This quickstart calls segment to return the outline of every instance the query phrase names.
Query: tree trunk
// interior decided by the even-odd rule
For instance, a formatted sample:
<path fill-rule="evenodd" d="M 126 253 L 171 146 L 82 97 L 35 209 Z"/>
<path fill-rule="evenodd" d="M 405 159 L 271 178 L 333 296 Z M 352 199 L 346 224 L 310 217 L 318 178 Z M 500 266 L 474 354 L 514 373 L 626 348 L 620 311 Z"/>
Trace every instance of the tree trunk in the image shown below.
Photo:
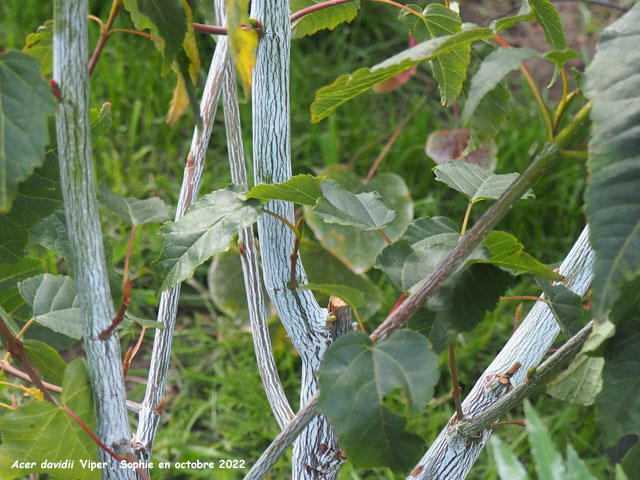
<path fill-rule="evenodd" d="M 108 280 L 96 193 L 92 159 L 92 147 L 89 114 L 87 0 L 57 0 L 54 4 L 53 78 L 60 88 L 61 98 L 56 119 L 58 148 L 63 196 L 70 245 L 72 254 L 71 267 L 75 277 L 82 314 L 83 334 L 93 392 L 97 435 L 105 444 L 121 454 L 129 452 L 131 437 L 126 409 L 126 399 L 119 340 L 116 332 L 104 340 L 99 335 L 110 326 L 114 313 Z M 133 470 L 119 468 L 118 461 L 99 448 L 100 461 L 108 466 L 102 470 L 102 478 L 117 479 L 136 478 Z"/>
<path fill-rule="evenodd" d="M 256 64 L 253 73 L 252 105 L 253 109 L 253 151 L 255 184 L 283 182 L 291 177 L 289 87 L 290 39 L 289 2 L 285 0 L 253 0 L 251 16 L 263 24 L 263 34 L 258 46 Z M 318 389 L 317 380 L 314 375 L 331 340 L 327 327 L 328 311 L 319 306 L 310 290 L 301 290 L 290 284 L 291 266 L 290 256 L 293 250 L 295 235 L 282 221 L 269 215 L 262 215 L 258 222 L 258 228 L 265 284 L 269 296 L 294 346 L 300 355 L 302 362 L 301 406 L 305 405 Z M 293 478 L 337 478 L 337 471 L 342 460 L 338 452 L 336 435 L 324 416 L 319 416 L 310 423 L 295 442 L 293 454 Z M 294 224 L 294 207 L 290 202 L 272 201 L 264 207 Z M 295 265 L 295 279 L 298 286 L 308 282 L 302 264 L 299 259 Z"/>

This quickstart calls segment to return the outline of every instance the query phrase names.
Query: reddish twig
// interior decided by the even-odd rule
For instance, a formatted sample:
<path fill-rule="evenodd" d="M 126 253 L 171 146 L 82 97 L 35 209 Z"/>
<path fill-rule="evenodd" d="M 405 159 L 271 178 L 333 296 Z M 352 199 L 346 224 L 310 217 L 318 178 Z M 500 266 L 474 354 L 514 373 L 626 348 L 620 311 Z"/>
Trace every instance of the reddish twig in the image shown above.
<path fill-rule="evenodd" d="M 453 387 L 452 394 L 454 399 L 455 407 L 457 414 L 457 421 L 464 419 L 464 414 L 461 405 L 461 394 L 462 388 L 459 386 L 455 361 L 455 348 L 453 343 L 450 343 L 448 348 L 449 352 L 449 361 Z"/>
<path fill-rule="evenodd" d="M 25 371 L 34 385 L 42 392 L 44 398 L 51 403 L 56 404 L 55 400 L 52 397 L 40 378 L 38 373 L 25 354 L 22 342 L 13 336 L 1 317 L 0 320 L 0 333 L 4 338 L 6 342 L 8 352 L 15 356 L 22 365 Z"/>
<path fill-rule="evenodd" d="M 95 434 L 70 408 L 65 405 L 60 406 L 64 412 L 71 416 L 82 429 L 91 437 L 94 442 L 108 454 L 118 461 L 126 460 L 125 458 L 117 454 L 102 442 Z"/>
<path fill-rule="evenodd" d="M 88 71 L 90 77 L 95 67 L 106 42 L 109 37 L 109 31 L 114 21 L 120 6 L 123 0 L 114 0 L 112 6 L 108 19 L 106 24 L 102 30 L 97 44 L 95 48 L 89 63 Z"/>
<path fill-rule="evenodd" d="M 329 0 L 324 2 L 312 5 L 306 8 L 297 11 L 293 13 L 290 17 L 290 22 L 292 23 L 302 17 L 306 15 L 315 11 L 319 10 L 344 3 L 350 2 L 355 0 Z"/>
<path fill-rule="evenodd" d="M 123 320 L 125 311 L 130 306 L 132 285 L 129 276 L 129 264 L 132 247 L 137 227 L 134 225 L 131 231 L 128 247 L 125 259 L 123 282 L 123 292 L 121 305 L 119 311 L 113 319 L 111 325 L 100 334 L 99 338 L 103 340 L 108 339 L 115 329 Z"/>
<path fill-rule="evenodd" d="M 220 26 L 214 26 L 205 24 L 197 23 L 193 23 L 193 27 L 195 32 L 216 35 L 227 35 L 227 28 Z"/>
<path fill-rule="evenodd" d="M 402 303 L 404 301 L 408 294 L 405 292 L 401 294 L 392 308 L 389 313 L 390 314 L 394 312 Z"/>
<path fill-rule="evenodd" d="M 26 381 L 33 383 L 32 379 L 27 374 L 16 368 L 6 363 L 0 362 L 0 370 L 2 370 L 6 373 L 14 376 Z M 59 386 L 45 382 L 43 380 L 42 384 L 46 389 L 57 393 L 61 393 L 63 389 Z"/>
<path fill-rule="evenodd" d="M 366 176 L 365 179 L 367 181 L 371 180 L 375 172 L 382 161 L 391 147 L 398 137 L 402 130 L 405 126 L 407 122 L 403 122 L 397 126 L 391 137 L 389 139 L 376 159 L 373 164 Z"/>
<path fill-rule="evenodd" d="M 377 231 L 382 237 L 386 242 L 388 244 L 389 244 L 393 243 L 389 237 L 380 229 L 377 230 Z"/>
<path fill-rule="evenodd" d="M 498 426 L 503 425 L 513 424 L 518 425 L 522 427 L 526 427 L 526 421 L 522 420 L 505 420 L 507 421 L 503 421 L 492 424 L 490 428 L 492 429 Z"/>

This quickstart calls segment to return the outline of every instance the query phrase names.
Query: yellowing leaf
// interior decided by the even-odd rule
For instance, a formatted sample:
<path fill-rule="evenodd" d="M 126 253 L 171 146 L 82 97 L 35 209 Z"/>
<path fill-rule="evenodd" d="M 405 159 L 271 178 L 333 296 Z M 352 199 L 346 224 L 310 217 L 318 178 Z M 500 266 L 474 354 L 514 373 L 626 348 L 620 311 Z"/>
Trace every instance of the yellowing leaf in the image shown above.
<path fill-rule="evenodd" d="M 255 54 L 258 43 L 258 33 L 252 27 L 248 15 L 248 6 L 249 0 L 229 0 L 227 3 L 227 24 L 230 54 L 235 68 L 239 75 L 242 83 L 245 96 L 248 99 L 250 95 L 252 70 L 256 62 L 256 58 Z"/>
<path fill-rule="evenodd" d="M 39 401 L 43 401 L 44 397 L 42 391 L 41 391 L 37 388 L 35 388 L 23 387 L 23 391 L 28 394 L 32 397 Z"/>
<path fill-rule="evenodd" d="M 174 89 L 172 98 L 170 102 L 170 106 L 167 115 L 166 123 L 169 125 L 175 124 L 179 118 L 183 115 L 189 105 L 189 99 L 184 80 L 182 76 L 178 72 L 177 77 L 177 83 Z"/>

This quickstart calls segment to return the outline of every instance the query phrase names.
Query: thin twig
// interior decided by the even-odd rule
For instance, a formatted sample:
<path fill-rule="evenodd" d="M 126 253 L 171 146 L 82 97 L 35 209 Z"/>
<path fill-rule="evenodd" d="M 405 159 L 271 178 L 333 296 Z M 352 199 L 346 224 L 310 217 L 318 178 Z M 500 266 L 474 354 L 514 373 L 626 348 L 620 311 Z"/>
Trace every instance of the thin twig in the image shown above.
<path fill-rule="evenodd" d="M 455 347 L 453 343 L 450 343 L 448 347 L 449 357 L 449 361 L 452 383 L 452 393 L 454 401 L 458 422 L 464 418 L 464 413 L 461 406 L 461 388 L 458 382 L 456 366 L 455 361 Z"/>

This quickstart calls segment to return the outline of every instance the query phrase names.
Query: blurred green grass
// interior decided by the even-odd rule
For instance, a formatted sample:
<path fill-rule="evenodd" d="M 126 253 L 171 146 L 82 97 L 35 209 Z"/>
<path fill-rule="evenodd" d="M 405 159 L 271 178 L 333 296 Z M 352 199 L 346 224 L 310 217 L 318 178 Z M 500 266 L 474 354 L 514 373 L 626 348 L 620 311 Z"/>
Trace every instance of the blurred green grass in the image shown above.
<path fill-rule="evenodd" d="M 292 153 L 294 173 L 314 172 L 332 163 L 347 163 L 359 150 L 393 131 L 425 98 L 427 103 L 404 128 L 377 171 L 396 171 L 404 177 L 415 203 L 415 216 L 446 215 L 461 224 L 467 201 L 433 180 L 432 161 L 423 153 L 427 135 L 434 130 L 454 127 L 453 115 L 440 107 L 434 80 L 427 85 L 415 77 L 397 92 L 381 95 L 369 92 L 345 104 L 329 119 L 312 126 L 308 110 L 317 89 L 362 66 L 370 66 L 407 47 L 407 34 L 388 6 L 364 3 L 355 22 L 293 42 L 291 77 Z M 249 466 L 279 431 L 264 397 L 254 360 L 253 347 L 247 327 L 216 312 L 206 294 L 204 269 L 183 289 L 170 371 L 166 410 L 154 453 L 154 460 L 245 459 Z M 160 58 L 154 46 L 142 37 L 115 34 L 108 42 L 91 81 L 91 104 L 96 107 L 107 101 L 112 105 L 113 128 L 94 149 L 97 177 L 119 193 L 138 197 L 159 196 L 172 206 L 176 203 L 193 128 L 189 112 L 174 126 L 166 126 L 165 117 L 174 84 L 172 75 L 160 76 Z M 585 165 L 562 159 L 535 184 L 536 201 L 521 201 L 498 227 L 516 235 L 531 254 L 545 262 L 556 262 L 563 258 L 584 224 L 581 208 L 585 179 Z M 593 424 L 593 410 L 567 406 L 541 394 L 533 400 L 560 448 L 571 442 L 598 478 L 604 478 L 612 469 L 600 455 L 600 435 Z M 544 139 L 541 125 L 530 94 L 513 79 L 512 115 L 497 139 L 499 153 L 498 172 L 522 171 Z M 473 333 L 464 335 L 464 345 L 456 349 L 460 377 L 466 392 L 511 334 L 516 303 L 502 303 Z M 133 313 L 151 318 L 156 314 L 150 266 L 163 246 L 154 226 L 144 226 L 137 234 L 131 268 L 134 280 Z M 51 17 L 52 2 L 7 0 L 0 3 L 0 44 L 5 48 L 22 48 L 25 36 Z M 223 119 L 220 107 L 214 126 L 201 191 L 202 195 L 229 182 Z M 279 370 L 292 405 L 297 408 L 299 365 L 285 338 L 274 340 Z M 448 401 L 411 418 L 410 426 L 430 443 L 448 420 L 454 406 Z M 115 264 L 122 269 L 129 232 L 116 218 L 103 211 L 104 228 L 112 240 Z M 505 426 L 498 432 L 524 461 L 528 458 L 528 442 L 518 426 Z M 486 449 L 468 477 L 474 479 L 496 479 L 498 474 Z M 384 145 L 384 141 L 362 152 L 351 168 L 363 177 Z M 405 478 L 382 470 L 361 472 L 347 462 L 340 478 Z M 214 46 L 213 40 L 204 36 L 198 37 L 203 66 L 200 81 L 202 87 Z M 129 370 L 132 377 L 145 377 L 151 342 L 149 333 L 142 355 Z M 251 156 L 250 103 L 241 105 L 247 157 Z M 153 477 L 170 479 L 207 477 L 206 472 L 155 471 Z M 367 324 L 371 328 L 396 301 L 396 293 L 386 286 L 383 310 Z M 538 294 L 533 282 L 523 277 L 509 294 Z M 290 451 L 272 472 L 272 478 L 289 478 Z M 91 1 L 90 13 L 105 19 L 110 7 L 109 2 Z M 442 357 L 442 377 L 435 396 L 442 397 L 451 389 Z M 129 398 L 140 401 L 144 390 L 141 384 L 131 381 Z M 115 28 L 131 28 L 127 15 L 118 15 Z M 123 344 L 133 344 L 139 332 L 129 331 L 124 334 Z M 218 471 L 215 478 L 240 478 L 239 472 Z M 91 24 L 91 46 L 95 45 L 99 26 Z M 477 219 L 487 206 L 481 204 L 474 208 L 472 220 Z M 382 274 L 371 272 L 372 281 L 383 286 Z M 515 411 L 509 418 L 523 418 L 523 411 Z M 403 403 L 391 400 L 402 411 Z M 283 335 L 275 326 L 274 335 Z"/>

